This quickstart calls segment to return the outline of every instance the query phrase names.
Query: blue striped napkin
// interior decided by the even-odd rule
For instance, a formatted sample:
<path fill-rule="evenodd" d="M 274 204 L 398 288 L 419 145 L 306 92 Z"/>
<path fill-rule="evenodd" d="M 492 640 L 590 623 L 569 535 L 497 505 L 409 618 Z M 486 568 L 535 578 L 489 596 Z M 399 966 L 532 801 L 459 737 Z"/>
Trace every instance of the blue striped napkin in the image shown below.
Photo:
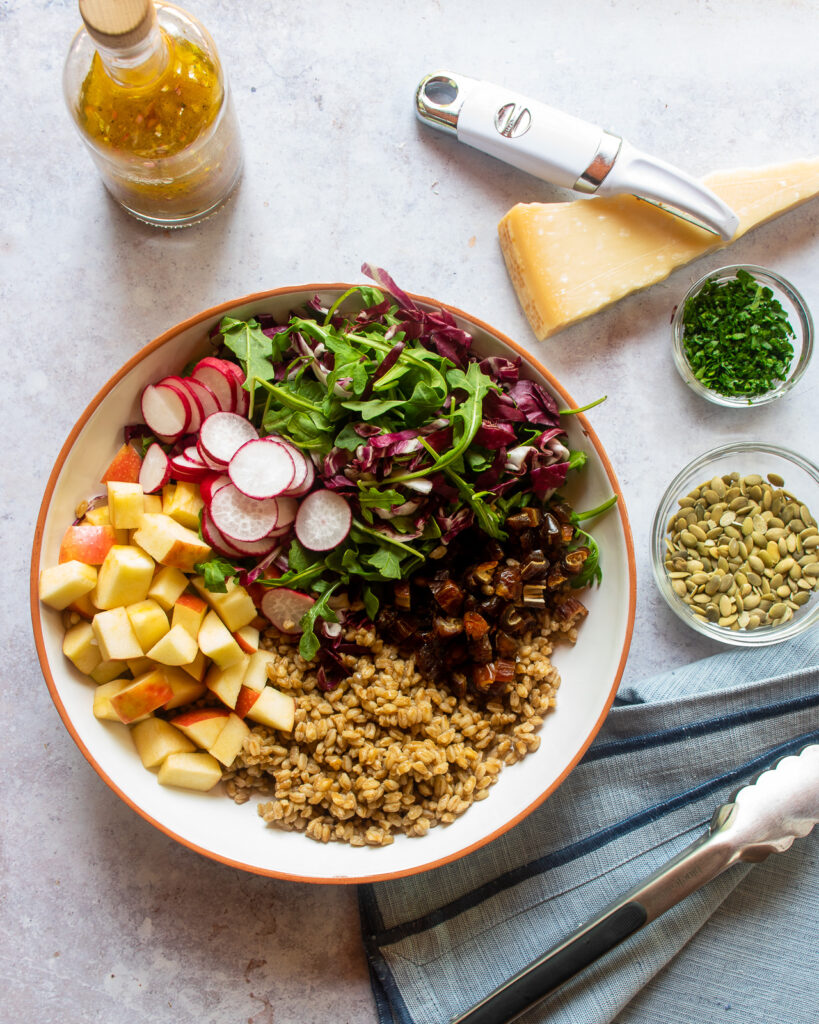
<path fill-rule="evenodd" d="M 380 1024 L 445 1024 L 701 835 L 717 805 L 779 757 L 819 740 L 819 630 L 773 647 L 720 654 L 623 689 L 588 754 L 554 795 L 510 832 L 460 861 L 413 877 L 360 887 L 362 926 Z M 670 910 L 519 1019 L 526 1024 L 711 1024 L 816 1024 L 819 1015 L 819 838 L 819 830 L 756 867 L 737 865 Z"/>

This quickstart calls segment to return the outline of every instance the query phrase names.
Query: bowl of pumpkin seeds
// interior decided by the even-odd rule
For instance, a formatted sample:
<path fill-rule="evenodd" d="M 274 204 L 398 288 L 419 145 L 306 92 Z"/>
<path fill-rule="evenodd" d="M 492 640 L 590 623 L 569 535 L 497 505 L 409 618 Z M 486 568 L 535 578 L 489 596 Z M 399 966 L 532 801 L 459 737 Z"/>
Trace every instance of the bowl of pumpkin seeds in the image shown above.
<path fill-rule="evenodd" d="M 704 453 L 682 469 L 669 484 L 657 509 L 652 528 L 651 550 L 654 575 L 661 594 L 674 613 L 698 632 L 717 640 L 739 646 L 760 646 L 784 641 L 819 623 L 819 468 L 801 454 L 766 443 L 735 442 Z"/>

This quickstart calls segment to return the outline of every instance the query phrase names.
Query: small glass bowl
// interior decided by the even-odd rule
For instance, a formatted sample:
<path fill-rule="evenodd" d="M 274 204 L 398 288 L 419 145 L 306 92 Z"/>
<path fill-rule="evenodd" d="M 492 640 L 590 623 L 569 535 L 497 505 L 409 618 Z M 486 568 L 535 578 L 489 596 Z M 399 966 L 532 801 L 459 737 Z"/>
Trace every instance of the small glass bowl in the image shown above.
<path fill-rule="evenodd" d="M 675 476 L 662 497 L 654 517 L 651 534 L 651 557 L 655 579 L 661 595 L 675 614 L 691 627 L 707 637 L 736 646 L 754 647 L 779 643 L 802 633 L 819 623 L 819 591 L 808 591 L 811 595 L 808 602 L 793 612 L 793 619 L 777 625 L 761 624 L 754 629 L 735 628 L 695 615 L 691 608 L 675 590 L 666 566 L 668 528 L 673 514 L 682 509 L 677 500 L 689 495 L 692 490 L 715 478 L 737 473 L 741 476 L 757 474 L 767 481 L 767 474 L 776 474 L 784 480 L 784 489 L 806 506 L 815 522 L 819 516 L 819 468 L 803 456 L 783 448 L 763 443 L 737 442 L 706 452 L 690 463 Z M 819 548 L 806 549 L 805 553 L 815 552 L 819 563 Z"/>
<path fill-rule="evenodd" d="M 764 405 L 776 400 L 794 387 L 806 370 L 813 350 L 814 326 L 811 314 L 802 296 L 788 281 L 772 271 L 753 265 L 731 265 L 714 270 L 694 283 L 677 306 L 672 321 L 673 357 L 677 368 L 684 382 L 699 395 L 716 404 L 729 407 L 743 407 Z M 722 283 L 735 278 L 738 270 L 745 270 L 764 286 L 769 287 L 785 311 L 795 334 L 791 341 L 795 351 L 787 378 L 770 390 L 754 396 L 727 396 L 707 387 L 696 378 L 685 353 L 683 316 L 687 301 L 698 293 L 707 282 L 714 281 Z"/>

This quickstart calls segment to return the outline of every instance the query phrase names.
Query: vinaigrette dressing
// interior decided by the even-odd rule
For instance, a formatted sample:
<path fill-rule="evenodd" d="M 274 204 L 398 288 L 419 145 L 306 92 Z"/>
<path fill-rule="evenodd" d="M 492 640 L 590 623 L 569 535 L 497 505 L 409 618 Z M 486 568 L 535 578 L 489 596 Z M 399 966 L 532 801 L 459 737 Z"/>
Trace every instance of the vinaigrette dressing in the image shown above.
<path fill-rule="evenodd" d="M 64 88 L 68 107 L 109 192 L 125 209 L 147 223 L 170 227 L 191 225 L 212 213 L 229 197 L 239 180 L 242 162 L 240 143 L 226 79 L 211 37 L 195 19 L 174 5 L 147 0 L 79 0 L 85 26 L 76 37 L 64 68 Z"/>

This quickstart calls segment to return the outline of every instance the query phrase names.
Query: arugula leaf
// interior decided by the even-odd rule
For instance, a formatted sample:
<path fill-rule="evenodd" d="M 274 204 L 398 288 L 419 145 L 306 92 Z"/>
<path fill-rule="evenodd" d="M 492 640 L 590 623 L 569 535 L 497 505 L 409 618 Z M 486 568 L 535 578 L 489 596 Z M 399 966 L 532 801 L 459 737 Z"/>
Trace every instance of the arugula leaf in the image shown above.
<path fill-rule="evenodd" d="M 362 590 L 362 598 L 364 605 L 365 611 L 369 619 L 374 622 L 378 613 L 380 602 L 378 597 L 370 586 L 365 584 Z"/>
<path fill-rule="evenodd" d="M 299 652 L 306 661 L 313 660 L 320 647 L 320 642 L 315 632 L 315 626 L 318 619 L 322 619 L 332 622 L 338 622 L 338 617 L 329 604 L 329 599 L 341 581 L 337 581 L 327 588 L 300 620 L 303 631 L 299 644 Z"/>
<path fill-rule="evenodd" d="M 194 564 L 194 570 L 203 577 L 206 589 L 215 593 L 227 593 L 226 581 L 238 575 L 236 568 L 229 562 L 218 557 Z"/>
<path fill-rule="evenodd" d="M 382 576 L 387 579 L 394 579 L 398 580 L 402 578 L 401 559 L 395 551 L 385 548 L 380 548 L 373 554 L 368 556 L 367 560 L 374 568 L 378 569 Z"/>
<path fill-rule="evenodd" d="M 273 379 L 275 375 L 274 361 L 280 359 L 283 353 L 280 347 L 285 341 L 274 343 L 275 334 L 272 338 L 263 333 L 257 321 L 252 318 L 245 321 L 226 316 L 220 324 L 220 331 L 223 336 L 226 347 L 236 354 L 244 367 L 246 378 L 243 386 L 250 392 L 250 408 L 247 417 L 252 419 L 256 381 L 261 380 L 265 381 Z"/>

